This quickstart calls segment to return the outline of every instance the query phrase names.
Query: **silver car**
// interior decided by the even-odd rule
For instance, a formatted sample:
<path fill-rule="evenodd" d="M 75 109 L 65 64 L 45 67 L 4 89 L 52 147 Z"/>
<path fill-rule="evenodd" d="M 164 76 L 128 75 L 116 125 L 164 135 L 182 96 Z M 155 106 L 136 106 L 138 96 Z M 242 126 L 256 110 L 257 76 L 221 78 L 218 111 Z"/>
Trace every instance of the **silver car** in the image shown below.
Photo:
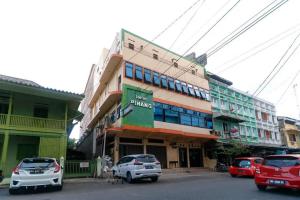
<path fill-rule="evenodd" d="M 62 178 L 63 174 L 61 166 L 57 163 L 55 159 L 51 158 L 25 158 L 19 163 L 12 173 L 9 190 L 9 194 L 14 194 L 18 192 L 22 188 L 26 189 L 31 188 L 36 189 L 39 187 L 44 187 L 51 186 L 55 187 L 59 190 L 61 190 L 63 186 Z"/>
<path fill-rule="evenodd" d="M 127 182 L 131 183 L 133 180 L 138 179 L 150 178 L 152 182 L 156 182 L 161 174 L 162 174 L 161 166 L 160 162 L 156 159 L 154 155 L 146 154 L 138 154 L 136 155 L 129 155 L 121 158 L 117 164 L 113 167 L 113 171 L 114 175 L 122 178 L 126 178 Z"/>

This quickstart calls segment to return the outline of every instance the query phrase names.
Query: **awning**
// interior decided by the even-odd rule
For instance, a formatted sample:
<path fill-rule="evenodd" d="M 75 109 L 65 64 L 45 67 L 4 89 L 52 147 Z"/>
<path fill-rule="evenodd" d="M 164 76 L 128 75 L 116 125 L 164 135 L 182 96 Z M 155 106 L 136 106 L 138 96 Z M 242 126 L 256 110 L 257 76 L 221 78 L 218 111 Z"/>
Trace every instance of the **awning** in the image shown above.
<path fill-rule="evenodd" d="M 246 121 L 242 118 L 233 114 L 220 112 L 214 112 L 213 114 L 213 118 L 221 120 L 223 120 L 239 123 L 244 122 Z"/>
<path fill-rule="evenodd" d="M 132 133 L 136 132 L 145 133 L 150 133 L 154 135 L 167 136 L 181 136 L 190 138 L 194 138 L 212 140 L 216 140 L 220 138 L 217 136 L 204 133 L 194 133 L 181 131 L 169 129 L 159 128 L 140 127 L 138 126 L 137 126 L 126 125 L 122 127 L 118 127 L 108 128 L 107 131 L 115 133 L 117 133 L 129 131 Z"/>

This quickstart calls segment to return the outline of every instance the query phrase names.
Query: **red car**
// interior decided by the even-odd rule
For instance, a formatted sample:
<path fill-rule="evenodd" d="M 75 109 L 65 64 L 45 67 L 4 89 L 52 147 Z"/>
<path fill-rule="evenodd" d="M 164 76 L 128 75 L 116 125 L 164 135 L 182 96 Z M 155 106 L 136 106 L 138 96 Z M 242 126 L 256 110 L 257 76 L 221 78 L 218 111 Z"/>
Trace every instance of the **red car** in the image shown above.
<path fill-rule="evenodd" d="M 258 166 L 262 163 L 263 159 L 264 158 L 256 157 L 239 157 L 241 158 L 236 158 L 233 163 L 231 167 L 230 165 L 229 172 L 232 177 L 241 176 L 252 176 L 252 178 L 255 174 L 255 171 Z"/>
<path fill-rule="evenodd" d="M 275 155 L 266 157 L 260 167 L 256 169 L 255 182 L 258 189 L 264 191 L 268 186 L 277 187 L 289 188 L 296 189 L 300 189 L 300 155 L 294 155 Z"/>

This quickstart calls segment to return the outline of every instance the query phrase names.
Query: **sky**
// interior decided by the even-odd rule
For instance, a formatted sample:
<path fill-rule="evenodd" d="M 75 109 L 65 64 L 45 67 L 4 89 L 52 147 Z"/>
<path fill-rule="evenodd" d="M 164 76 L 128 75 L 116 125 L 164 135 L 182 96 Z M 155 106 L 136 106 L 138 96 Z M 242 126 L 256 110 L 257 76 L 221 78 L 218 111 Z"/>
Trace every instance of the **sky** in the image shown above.
<path fill-rule="evenodd" d="M 110 47 L 117 32 L 123 28 L 147 39 L 151 40 L 197 0 L 154 0 L 150 1 L 140 0 L 112 0 L 108 1 L 94 0 L 12 0 L 6 1 L 0 0 L 0 74 L 32 80 L 44 86 L 79 93 L 83 93 L 91 66 L 99 60 L 102 49 Z M 208 57 L 208 62 L 206 69 L 232 81 L 234 87 L 252 94 L 276 64 L 294 40 L 300 31 L 300 0 L 290 0 L 282 6 L 216 53 Z M 170 50 L 183 54 L 201 37 L 235 4 L 238 0 L 202 0 L 154 42 L 169 49 L 181 31 L 182 33 Z M 294 49 L 295 52 L 259 96 L 276 105 L 277 115 L 282 115 L 299 118 L 295 93 L 300 97 L 300 74 L 291 85 L 297 84 L 294 91 L 292 85 L 280 102 L 278 101 L 300 68 L 300 49 L 295 49 L 300 42 L 300 37 L 294 44 L 281 63 L 283 63 Z M 205 53 L 222 39 L 274 0 L 241 0 L 238 4 L 206 35 L 188 52 L 194 52 L 198 55 Z M 71 137 L 78 138 L 79 134 L 78 125 L 73 131 Z M 279 37 L 274 37 L 283 32 Z"/>

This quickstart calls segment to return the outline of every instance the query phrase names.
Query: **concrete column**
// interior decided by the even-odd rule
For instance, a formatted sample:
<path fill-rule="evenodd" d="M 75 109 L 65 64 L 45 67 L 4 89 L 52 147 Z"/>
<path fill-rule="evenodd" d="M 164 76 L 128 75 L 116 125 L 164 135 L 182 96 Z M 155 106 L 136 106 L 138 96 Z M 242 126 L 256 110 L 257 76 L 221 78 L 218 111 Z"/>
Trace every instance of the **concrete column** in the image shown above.
<path fill-rule="evenodd" d="M 96 138 L 97 130 L 96 132 L 97 128 L 94 128 L 92 132 L 92 157 L 95 158 L 96 150 Z"/>
<path fill-rule="evenodd" d="M 190 146 L 189 148 L 189 143 L 187 143 L 187 158 L 188 168 L 190 168 L 190 161 L 189 150 Z"/>
<path fill-rule="evenodd" d="M 114 158 L 113 157 L 114 160 L 114 164 L 116 164 L 118 162 L 119 158 L 119 137 L 117 136 L 115 136 L 114 141 L 114 156 L 113 154 Z"/>
<path fill-rule="evenodd" d="M 146 141 L 147 141 L 144 137 L 143 140 L 143 150 L 144 154 L 147 154 Z"/>
<path fill-rule="evenodd" d="M 3 169 L 3 173 L 4 175 L 6 174 L 6 170 L 5 168 L 7 160 L 8 147 L 9 139 L 9 131 L 7 130 L 5 130 L 4 135 L 4 141 L 3 145 L 1 159 L 2 157 L 1 162 L 1 164 L 3 168 L 2 171 Z"/>

